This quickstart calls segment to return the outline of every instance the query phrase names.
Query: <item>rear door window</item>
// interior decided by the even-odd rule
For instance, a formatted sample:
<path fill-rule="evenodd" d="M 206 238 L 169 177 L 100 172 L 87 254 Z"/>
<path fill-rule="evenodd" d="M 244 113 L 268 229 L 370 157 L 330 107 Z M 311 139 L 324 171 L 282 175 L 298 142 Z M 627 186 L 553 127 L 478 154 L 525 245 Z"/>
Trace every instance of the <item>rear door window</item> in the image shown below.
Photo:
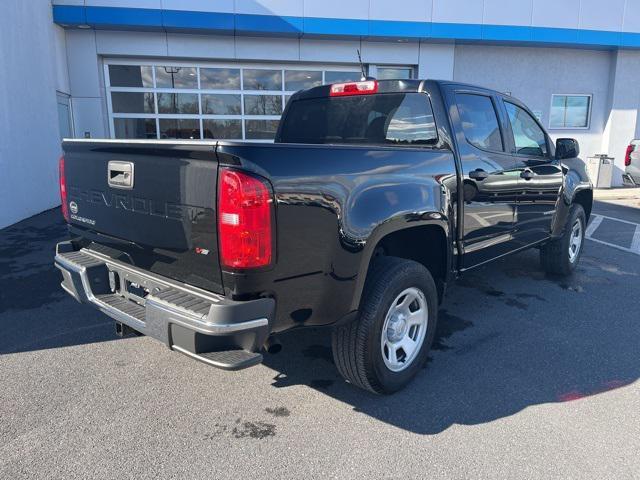
<path fill-rule="evenodd" d="M 470 144 L 478 148 L 485 150 L 500 152 L 504 151 L 502 136 L 499 126 L 497 114 L 492 100 L 489 96 L 476 94 L 458 93 L 456 96 L 456 102 L 465 137 Z"/>
<path fill-rule="evenodd" d="M 422 93 L 390 93 L 386 94 L 317 98 L 298 100 L 292 103 L 282 124 L 279 141 L 285 143 L 328 144 L 363 144 L 409 146 L 433 145 L 437 143 L 437 133 L 432 109 L 428 96 Z"/>

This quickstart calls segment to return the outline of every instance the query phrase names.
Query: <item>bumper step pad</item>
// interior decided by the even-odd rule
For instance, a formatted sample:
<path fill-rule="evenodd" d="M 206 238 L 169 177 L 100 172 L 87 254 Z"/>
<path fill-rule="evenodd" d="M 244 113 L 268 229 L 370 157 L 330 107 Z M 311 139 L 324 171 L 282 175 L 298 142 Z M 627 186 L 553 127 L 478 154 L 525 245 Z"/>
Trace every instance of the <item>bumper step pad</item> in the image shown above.
<path fill-rule="evenodd" d="M 181 309 L 191 314 L 206 318 L 209 312 L 212 302 L 200 298 L 192 294 L 178 290 L 168 288 L 153 294 L 153 298 L 168 305 L 168 306 Z"/>
<path fill-rule="evenodd" d="M 263 359 L 262 354 L 254 352 L 249 352 L 245 350 L 234 350 L 199 353 L 193 353 L 180 347 L 174 345 L 173 349 L 178 351 L 202 362 L 226 370 L 238 370 L 250 367 L 261 363 Z"/>
<path fill-rule="evenodd" d="M 145 322 L 145 308 L 138 304 L 116 295 L 110 294 L 112 295 L 97 295 L 96 298 L 106 304 L 113 308 L 123 312 L 128 315 L 135 318 L 141 322 Z"/>

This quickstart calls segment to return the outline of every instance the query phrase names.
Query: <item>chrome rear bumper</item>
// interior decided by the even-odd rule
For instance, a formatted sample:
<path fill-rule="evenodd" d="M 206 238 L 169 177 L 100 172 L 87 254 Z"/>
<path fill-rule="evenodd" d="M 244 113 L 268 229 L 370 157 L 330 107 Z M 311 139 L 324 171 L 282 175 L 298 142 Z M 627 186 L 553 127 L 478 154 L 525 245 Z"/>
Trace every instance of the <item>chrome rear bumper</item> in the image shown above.
<path fill-rule="evenodd" d="M 275 300 L 268 298 L 238 302 L 176 282 L 170 279 L 141 270 L 88 249 L 82 249 L 75 251 L 71 242 L 64 242 L 57 245 L 54 264 L 63 274 L 62 288 L 79 302 L 90 304 L 117 321 L 135 330 L 165 343 L 168 347 L 216 367 L 233 370 L 254 365 L 262 361 L 261 350 L 269 334 L 269 326 L 275 307 Z"/>

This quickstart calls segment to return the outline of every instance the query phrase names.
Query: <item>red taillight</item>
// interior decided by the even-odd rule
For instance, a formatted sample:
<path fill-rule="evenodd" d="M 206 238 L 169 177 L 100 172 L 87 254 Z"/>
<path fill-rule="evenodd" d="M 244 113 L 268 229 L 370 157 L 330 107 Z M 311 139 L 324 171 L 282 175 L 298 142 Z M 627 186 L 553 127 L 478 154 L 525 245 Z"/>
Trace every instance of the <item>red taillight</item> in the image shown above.
<path fill-rule="evenodd" d="M 634 145 L 629 145 L 627 148 L 625 156 L 625 166 L 630 166 L 631 162 L 631 155 L 634 150 Z"/>
<path fill-rule="evenodd" d="M 362 95 L 375 94 L 378 90 L 378 82 L 374 80 L 369 81 L 333 84 L 330 91 L 330 96 L 343 96 Z"/>
<path fill-rule="evenodd" d="M 238 269 L 263 267 L 271 264 L 273 247 L 272 218 L 273 199 L 270 190 L 265 181 L 239 171 L 222 168 L 220 172 L 218 187 L 218 230 L 220 249 L 220 259 L 223 266 Z"/>
<path fill-rule="evenodd" d="M 64 219 L 68 222 L 70 221 L 69 213 L 69 209 L 67 201 L 67 189 L 65 171 L 65 161 L 64 156 L 61 156 L 59 160 L 59 184 L 61 203 L 61 208 Z"/>

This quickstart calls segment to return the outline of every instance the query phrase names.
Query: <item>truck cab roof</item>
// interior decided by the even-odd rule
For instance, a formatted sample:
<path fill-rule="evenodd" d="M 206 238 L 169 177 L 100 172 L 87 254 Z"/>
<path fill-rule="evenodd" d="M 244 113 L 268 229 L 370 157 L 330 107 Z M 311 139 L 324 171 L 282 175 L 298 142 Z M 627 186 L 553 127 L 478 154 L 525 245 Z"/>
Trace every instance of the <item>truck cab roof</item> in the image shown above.
<path fill-rule="evenodd" d="M 413 79 L 409 80 L 397 79 L 387 79 L 383 80 L 369 79 L 377 82 L 378 86 L 377 93 L 399 93 L 422 92 L 427 92 L 435 86 L 442 86 L 446 85 L 461 88 L 465 88 L 482 91 L 491 94 L 499 95 L 508 98 L 513 98 L 508 94 L 477 85 L 447 80 L 427 79 Z M 293 100 L 298 100 L 310 98 L 326 97 L 330 95 L 331 84 L 327 84 L 296 92 L 292 97 Z M 346 83 L 360 83 L 358 82 L 343 82 Z"/>

